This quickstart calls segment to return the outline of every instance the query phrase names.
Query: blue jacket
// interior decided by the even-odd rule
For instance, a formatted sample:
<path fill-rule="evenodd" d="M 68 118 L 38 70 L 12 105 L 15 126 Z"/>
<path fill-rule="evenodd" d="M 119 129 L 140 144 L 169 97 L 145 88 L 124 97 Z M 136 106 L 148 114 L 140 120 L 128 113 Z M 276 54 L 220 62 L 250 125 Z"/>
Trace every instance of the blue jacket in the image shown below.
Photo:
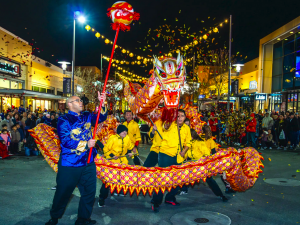
<path fill-rule="evenodd" d="M 47 118 L 45 114 L 42 118 L 41 122 L 47 124 L 45 125 L 51 126 L 51 118 Z"/>
<path fill-rule="evenodd" d="M 88 112 L 85 112 L 80 115 L 74 112 L 70 111 L 68 113 L 58 118 L 57 129 L 58 135 L 60 139 L 61 143 L 61 153 L 60 158 L 62 166 L 73 167 L 79 167 L 86 166 L 89 154 L 89 150 L 83 151 L 84 149 L 88 149 L 87 145 L 87 141 L 92 138 L 92 132 L 91 127 L 96 123 L 97 114 L 92 114 Z M 99 119 L 99 123 L 105 121 L 107 117 L 107 112 L 102 109 Z M 93 162 L 96 155 L 97 155 L 97 151 L 94 147 L 90 163 Z"/>
<path fill-rule="evenodd" d="M 25 138 L 24 131 L 22 128 L 19 128 L 18 130 L 20 134 L 20 141 L 21 143 L 24 139 Z"/>
<path fill-rule="evenodd" d="M 25 109 L 20 107 L 19 106 L 18 112 L 21 116 L 24 111 L 25 113 Z"/>

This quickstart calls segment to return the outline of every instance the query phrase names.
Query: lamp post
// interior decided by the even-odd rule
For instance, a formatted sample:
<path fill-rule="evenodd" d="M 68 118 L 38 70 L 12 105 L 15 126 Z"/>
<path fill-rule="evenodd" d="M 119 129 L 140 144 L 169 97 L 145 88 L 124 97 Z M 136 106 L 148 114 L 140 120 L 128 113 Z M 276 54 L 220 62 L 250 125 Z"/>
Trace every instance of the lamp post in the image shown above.
<path fill-rule="evenodd" d="M 74 84 L 74 80 L 75 64 L 75 32 L 76 18 L 80 23 L 84 23 L 85 22 L 85 18 L 82 15 L 81 11 L 75 11 L 74 14 L 73 31 L 73 37 L 72 54 L 72 96 L 74 96 L 74 89 L 75 91 Z"/>
<path fill-rule="evenodd" d="M 227 110 L 230 111 L 230 103 L 231 87 L 231 51 L 232 35 L 232 15 L 230 15 L 230 24 L 229 28 L 230 26 L 229 35 L 229 55 L 228 60 L 229 58 L 229 65 L 228 82 L 228 93 L 227 106 Z"/>
<path fill-rule="evenodd" d="M 70 62 L 62 61 L 57 62 L 62 65 L 63 73 L 64 75 L 65 73 L 65 71 L 67 67 L 67 65 L 72 64 Z"/>
<path fill-rule="evenodd" d="M 238 76 L 240 72 L 242 66 L 244 66 L 244 64 L 240 63 L 236 63 L 232 65 L 235 67 L 236 67 L 237 75 Z"/>

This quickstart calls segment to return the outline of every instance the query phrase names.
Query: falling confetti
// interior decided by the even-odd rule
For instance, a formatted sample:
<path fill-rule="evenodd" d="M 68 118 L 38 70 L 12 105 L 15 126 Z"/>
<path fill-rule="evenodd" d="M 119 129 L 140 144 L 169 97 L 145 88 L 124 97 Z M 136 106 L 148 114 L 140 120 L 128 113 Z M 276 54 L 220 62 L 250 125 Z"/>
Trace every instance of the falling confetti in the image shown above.
<path fill-rule="evenodd" d="M 271 158 L 268 158 L 269 161 L 271 161 Z"/>

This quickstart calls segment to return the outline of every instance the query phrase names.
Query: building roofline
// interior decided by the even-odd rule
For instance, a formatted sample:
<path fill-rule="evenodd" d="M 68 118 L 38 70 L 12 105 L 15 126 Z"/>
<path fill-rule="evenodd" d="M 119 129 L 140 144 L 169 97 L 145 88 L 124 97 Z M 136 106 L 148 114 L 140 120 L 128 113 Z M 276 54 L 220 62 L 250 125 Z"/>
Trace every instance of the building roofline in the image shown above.
<path fill-rule="evenodd" d="M 28 46 L 29 43 L 23 39 L 16 35 L 7 30 L 0 26 L 0 30 L 1 30 L 16 38 L 21 41 L 27 44 Z"/>

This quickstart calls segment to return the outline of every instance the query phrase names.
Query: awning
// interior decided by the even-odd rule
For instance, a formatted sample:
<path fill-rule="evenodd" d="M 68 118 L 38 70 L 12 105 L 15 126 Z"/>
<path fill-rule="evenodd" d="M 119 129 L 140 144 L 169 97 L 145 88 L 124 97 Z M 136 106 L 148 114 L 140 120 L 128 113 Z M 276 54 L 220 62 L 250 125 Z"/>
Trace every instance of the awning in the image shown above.
<path fill-rule="evenodd" d="M 51 99 L 64 100 L 68 98 L 66 97 L 60 96 L 52 94 L 38 92 L 21 89 L 0 89 L 0 96 L 4 96 L 11 95 L 9 96 L 16 95 L 22 95 L 26 97 L 33 97 L 38 98 Z"/>

